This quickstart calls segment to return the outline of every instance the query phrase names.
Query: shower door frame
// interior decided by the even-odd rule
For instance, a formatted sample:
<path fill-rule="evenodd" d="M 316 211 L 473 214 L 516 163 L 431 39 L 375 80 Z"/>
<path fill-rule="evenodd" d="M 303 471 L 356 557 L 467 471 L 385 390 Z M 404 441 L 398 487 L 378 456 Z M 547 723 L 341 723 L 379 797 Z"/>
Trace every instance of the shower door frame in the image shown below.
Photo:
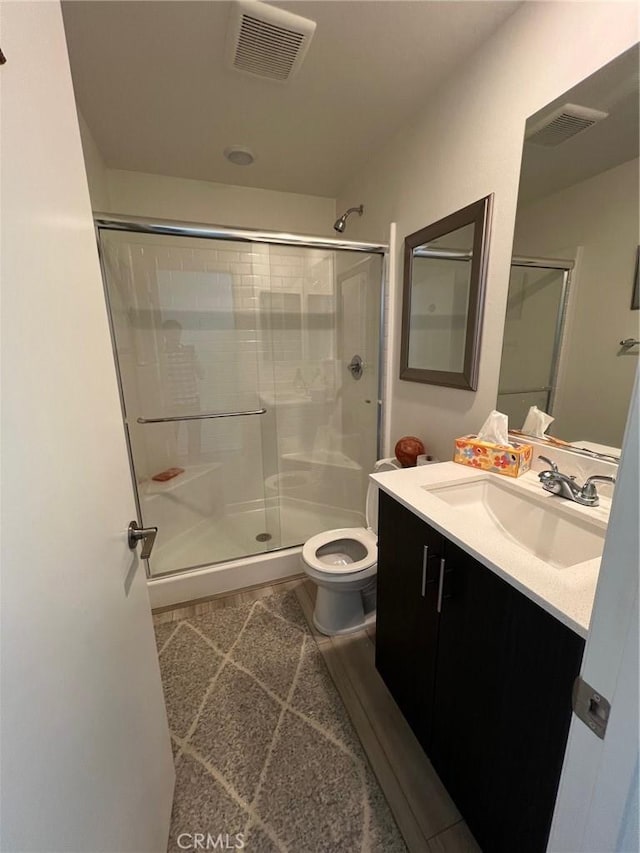
<path fill-rule="evenodd" d="M 381 255 L 380 322 L 380 339 L 378 351 L 378 364 L 376 438 L 376 446 L 380 457 L 383 400 L 382 396 L 384 367 L 386 352 L 384 331 L 386 321 L 385 312 L 389 245 L 382 243 L 370 243 L 258 229 L 243 229 L 199 223 L 140 217 L 100 212 L 93 212 L 94 225 L 116 372 L 131 479 L 138 524 L 142 525 L 142 513 L 136 478 L 126 405 L 124 397 L 124 386 L 118 356 L 116 338 L 107 283 L 106 261 L 101 239 L 101 231 L 120 231 L 165 236 L 190 237 L 204 239 L 291 246 L 303 248 L 320 248 Z M 156 575 L 151 575 L 148 558 L 144 561 L 147 581 L 181 576 L 217 563 L 207 563 Z M 289 545 L 263 553 L 270 554 L 289 550 L 301 546 Z M 221 563 L 244 561 L 247 555 Z"/>
<path fill-rule="evenodd" d="M 515 391 L 503 392 L 498 391 L 498 396 L 502 395 L 533 393 L 533 392 L 546 393 L 546 410 L 548 414 L 552 414 L 557 389 L 563 340 L 566 326 L 572 272 L 575 267 L 575 261 L 571 260 L 540 258 L 524 256 L 514 256 L 511 261 L 510 270 L 516 267 L 556 270 L 563 271 L 561 294 L 557 316 L 552 356 L 552 367 L 549 379 L 549 385 L 543 388 L 527 389 Z"/>

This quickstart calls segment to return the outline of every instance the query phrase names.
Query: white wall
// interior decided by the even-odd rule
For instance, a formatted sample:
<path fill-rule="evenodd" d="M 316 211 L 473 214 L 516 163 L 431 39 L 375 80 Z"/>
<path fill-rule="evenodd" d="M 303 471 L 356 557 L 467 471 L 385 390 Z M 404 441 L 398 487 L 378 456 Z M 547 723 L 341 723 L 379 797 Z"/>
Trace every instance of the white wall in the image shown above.
<path fill-rule="evenodd" d="M 287 231 L 295 233 L 336 237 L 333 226 L 336 216 L 335 199 L 331 198 L 232 185 L 109 168 L 84 117 L 78 109 L 78 118 L 93 211 L 127 214 L 138 216 L 207 223 L 232 227 Z"/>
<path fill-rule="evenodd" d="M 86 171 L 93 210 L 109 210 L 108 173 L 104 160 L 89 127 L 79 109 L 77 112 Z"/>
<path fill-rule="evenodd" d="M 495 193 L 479 383 L 477 393 L 393 380 L 391 444 L 404 433 L 422 436 L 431 452 L 450 459 L 455 436 L 476 430 L 496 401 L 513 232 L 525 120 L 531 114 L 637 42 L 637 8 L 635 3 L 544 2 L 524 4 L 437 94 L 411 125 L 402 128 L 380 152 L 369 157 L 363 169 L 345 186 L 337 201 L 337 209 L 364 202 L 365 216 L 350 220 L 350 239 L 386 239 L 390 220 L 398 223 L 398 245 L 394 262 L 400 276 L 403 237 L 490 193 Z M 396 326 L 392 332 L 394 377 L 398 376 L 400 311 L 396 311 Z M 396 310 L 402 298 L 398 292 Z"/>
<path fill-rule="evenodd" d="M 140 216 L 198 222 L 235 227 L 265 229 L 336 237 L 333 226 L 336 216 L 335 199 L 240 186 L 236 186 L 129 171 L 108 169 L 107 175 L 109 194 L 107 211 Z"/>
<path fill-rule="evenodd" d="M 9 59 L 1 72 L 2 129 L 0 215 L 2 220 L 0 280 L 2 284 L 1 552 L 1 803 L 0 850 L 9 852 L 113 851 L 139 853 L 166 850 L 173 790 L 173 762 L 143 565 L 127 548 L 126 528 L 135 511 L 88 192 L 59 2 L 17 2 L 1 0 L 2 47 Z"/>
<path fill-rule="evenodd" d="M 635 159 L 537 201 L 518 211 L 514 248 L 515 254 L 579 259 L 571 285 L 572 293 L 555 409 L 554 434 L 567 440 L 587 439 L 620 447 L 638 359 L 637 350 L 620 354 L 619 340 L 638 336 L 638 312 L 630 309 L 639 231 L 638 190 L 638 159 Z"/>

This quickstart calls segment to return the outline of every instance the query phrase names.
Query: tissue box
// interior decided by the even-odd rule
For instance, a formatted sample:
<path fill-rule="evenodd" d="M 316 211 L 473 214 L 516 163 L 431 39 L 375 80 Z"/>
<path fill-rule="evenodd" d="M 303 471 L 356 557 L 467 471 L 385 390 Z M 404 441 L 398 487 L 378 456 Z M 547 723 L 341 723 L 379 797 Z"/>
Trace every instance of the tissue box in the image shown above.
<path fill-rule="evenodd" d="M 516 444 L 512 447 L 479 441 L 474 434 L 455 439 L 454 462 L 474 467 L 479 469 L 512 477 L 518 477 L 530 469 L 533 453 L 533 445 L 525 444 Z"/>

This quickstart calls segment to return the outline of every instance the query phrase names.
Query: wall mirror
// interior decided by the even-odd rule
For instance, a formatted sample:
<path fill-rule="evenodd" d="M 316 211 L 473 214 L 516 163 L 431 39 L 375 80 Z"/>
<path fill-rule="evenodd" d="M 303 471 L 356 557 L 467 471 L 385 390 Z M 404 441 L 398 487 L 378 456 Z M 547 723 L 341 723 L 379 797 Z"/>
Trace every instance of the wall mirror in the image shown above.
<path fill-rule="evenodd" d="M 508 415 L 511 428 L 520 428 L 532 404 L 556 418 L 546 434 L 571 442 L 573 447 L 619 455 L 638 358 L 638 312 L 632 309 L 639 231 L 638 153 L 639 101 L 638 70 L 639 53 L 637 45 L 529 118 L 526 125 L 497 403 L 496 407 Z"/>
<path fill-rule="evenodd" d="M 406 237 L 404 244 L 404 276 L 400 379 L 476 391 L 477 382 L 492 196 L 490 195 Z"/>

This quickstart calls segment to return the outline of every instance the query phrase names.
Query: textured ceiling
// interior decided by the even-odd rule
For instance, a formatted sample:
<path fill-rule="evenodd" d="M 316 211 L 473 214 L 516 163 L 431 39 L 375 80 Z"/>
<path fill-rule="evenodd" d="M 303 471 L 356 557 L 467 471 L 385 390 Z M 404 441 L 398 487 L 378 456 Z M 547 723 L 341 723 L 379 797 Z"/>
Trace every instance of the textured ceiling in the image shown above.
<path fill-rule="evenodd" d="M 219 0 L 170 2 L 162 1 L 90 2 L 71 0 L 62 4 L 77 102 L 109 167 L 333 197 L 374 150 L 426 103 L 429 95 L 521 4 L 514 2 L 421 2 L 351 0 L 284 2 L 275 5 L 317 21 L 317 30 L 299 74 L 286 85 L 247 76 L 225 67 L 224 50 L 230 3 Z M 250 146 L 256 157 L 255 164 L 244 168 L 230 165 L 221 153 L 228 145 Z"/>

